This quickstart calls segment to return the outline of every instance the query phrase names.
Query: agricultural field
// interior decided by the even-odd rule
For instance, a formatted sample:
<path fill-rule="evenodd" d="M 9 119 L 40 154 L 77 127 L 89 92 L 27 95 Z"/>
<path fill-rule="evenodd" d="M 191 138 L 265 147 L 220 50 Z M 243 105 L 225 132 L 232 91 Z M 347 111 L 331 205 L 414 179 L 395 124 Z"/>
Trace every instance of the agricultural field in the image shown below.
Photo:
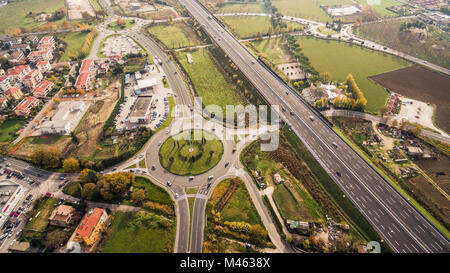
<path fill-rule="evenodd" d="M 450 116 L 450 96 L 448 96 L 448 88 L 450 85 L 450 77 L 433 71 L 420 66 L 414 66 L 378 75 L 369 78 L 389 90 L 400 94 L 410 98 L 436 105 L 436 108 L 434 120 L 435 125 L 446 132 L 450 132 L 450 121 L 448 117 Z"/>
<path fill-rule="evenodd" d="M 173 252 L 175 239 L 176 221 L 148 212 L 143 211 L 135 212 L 125 212 L 117 211 L 113 216 L 113 222 L 106 235 L 102 250 L 103 253 L 169 253 Z"/>
<path fill-rule="evenodd" d="M 12 142 L 15 138 L 15 134 L 22 128 L 26 121 L 27 120 L 17 119 L 11 119 L 4 121 L 0 126 L 0 143 L 5 142 Z"/>
<path fill-rule="evenodd" d="M 353 3 L 353 1 L 351 0 L 318 0 L 316 1 L 319 5 L 330 6 L 348 5 L 352 5 Z"/>
<path fill-rule="evenodd" d="M 322 22 L 332 21 L 332 19 L 321 9 L 319 5 L 322 4 L 317 2 L 313 0 L 273 0 L 271 4 L 279 9 L 277 10 L 283 14 L 283 15 L 288 16 L 297 17 L 312 20 Z"/>
<path fill-rule="evenodd" d="M 215 12 L 217 13 L 266 13 L 266 9 L 262 3 L 226 3 Z"/>
<path fill-rule="evenodd" d="M 346 42 L 332 41 L 310 37 L 300 36 L 297 39 L 304 53 L 309 59 L 312 65 L 317 71 L 322 72 L 326 71 L 332 74 L 333 80 L 344 81 L 349 73 L 353 75 L 359 87 L 364 94 L 368 101 L 365 111 L 372 113 L 378 113 L 381 107 L 384 106 L 388 98 L 388 93 L 382 86 L 378 85 L 368 78 L 368 77 L 406 67 L 412 64 L 400 58 L 347 43 Z"/>
<path fill-rule="evenodd" d="M 271 21 L 270 17 L 264 16 L 225 16 L 220 18 L 227 24 L 238 34 L 240 38 L 244 38 L 257 37 L 259 32 L 263 36 L 267 35 L 271 26 Z M 292 25 L 293 31 L 303 29 L 303 25 L 295 22 L 286 21 L 288 28 L 281 30 L 284 32 L 288 31 L 289 26 Z"/>
<path fill-rule="evenodd" d="M 201 97 L 204 105 L 216 104 L 223 108 L 224 110 L 226 105 L 233 105 L 246 104 L 244 99 L 235 85 L 226 79 L 224 73 L 219 66 L 215 62 L 211 53 L 205 48 L 200 48 L 193 51 L 189 51 L 177 52 L 177 57 L 183 68 L 187 73 L 193 83 L 197 96 Z M 189 54 L 192 56 L 192 63 L 188 64 L 186 55 Z"/>
<path fill-rule="evenodd" d="M 148 32 L 159 40 L 169 48 L 181 48 L 195 46 L 203 44 L 193 31 L 191 27 L 184 22 L 177 22 L 169 25 L 165 24 L 152 25 L 146 29 Z"/>
<path fill-rule="evenodd" d="M 356 0 L 364 6 L 370 5 L 375 8 L 376 12 L 381 15 L 379 16 L 386 17 L 397 16 L 397 14 L 386 9 L 388 7 L 389 7 L 400 5 L 404 4 L 400 2 L 395 0 L 382 0 L 377 2 L 377 4 L 370 4 L 374 2 L 375 1 L 367 0 Z"/>
<path fill-rule="evenodd" d="M 362 25 L 357 28 L 356 34 L 361 37 L 375 41 L 386 46 L 417 57 L 447 68 L 450 68 L 450 55 L 449 44 L 450 38 L 448 34 L 434 27 L 428 26 L 427 25 L 426 34 L 417 34 L 407 31 L 401 31 L 400 26 L 402 23 L 411 22 L 407 20 L 398 20 L 393 21 Z"/>
<path fill-rule="evenodd" d="M 90 33 L 86 32 L 71 32 L 67 33 L 61 33 L 56 35 L 56 37 L 62 40 L 66 43 L 66 47 L 64 53 L 58 61 L 61 62 L 65 62 L 70 61 L 75 58 L 79 56 L 80 51 L 82 48 L 86 39 L 86 36 Z"/>
<path fill-rule="evenodd" d="M 58 0 L 24 0 L 22 1 L 12 2 L 7 4 L 6 6 L 0 8 L 0 34 L 8 33 L 9 30 L 13 28 L 32 28 L 42 23 L 34 19 L 32 15 L 37 15 L 41 13 L 52 13 L 56 11 L 61 8 L 65 7 L 64 1 Z M 65 18 L 55 22 L 57 24 L 58 24 L 66 20 Z M 30 16 L 30 12 L 32 13 Z"/>
<path fill-rule="evenodd" d="M 159 158 L 163 167 L 170 172 L 179 175 L 195 175 L 203 173 L 214 167 L 221 159 L 223 152 L 223 145 L 221 141 L 209 133 L 198 130 L 191 131 L 185 131 L 166 140 L 161 146 L 159 153 Z M 194 140 L 188 140 L 189 137 L 194 138 Z M 188 135 L 192 132 L 191 136 Z"/>

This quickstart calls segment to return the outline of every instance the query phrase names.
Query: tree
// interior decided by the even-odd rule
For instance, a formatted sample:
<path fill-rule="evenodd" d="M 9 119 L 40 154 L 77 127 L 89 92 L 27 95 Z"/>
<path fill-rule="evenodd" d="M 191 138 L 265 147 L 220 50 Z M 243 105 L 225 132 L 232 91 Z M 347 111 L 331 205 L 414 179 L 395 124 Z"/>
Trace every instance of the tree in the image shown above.
<path fill-rule="evenodd" d="M 319 79 L 323 82 L 327 82 L 325 83 L 331 82 L 332 78 L 332 74 L 329 72 L 323 72 L 319 74 Z"/>
<path fill-rule="evenodd" d="M 136 203 L 141 203 L 142 201 L 146 199 L 146 193 L 145 189 L 137 189 L 136 191 L 135 189 L 131 195 L 131 199 Z"/>
<path fill-rule="evenodd" d="M 78 160 L 72 157 L 70 158 L 68 158 L 63 161 L 63 167 L 65 171 L 65 172 L 74 173 L 79 171 L 79 164 Z"/>
<path fill-rule="evenodd" d="M 88 183 L 84 185 L 82 189 L 81 196 L 83 199 L 90 200 L 95 200 L 98 196 L 99 190 L 98 192 L 97 186 L 93 183 Z"/>
<path fill-rule="evenodd" d="M 40 167 L 51 168 L 56 168 L 60 167 L 60 154 L 59 150 L 53 147 L 48 147 L 50 148 L 40 148 L 36 150 L 31 154 L 30 158 L 32 162 Z"/>
<path fill-rule="evenodd" d="M 50 249 L 54 249 L 60 246 L 62 246 L 65 241 L 67 237 L 66 233 L 61 229 L 57 229 L 52 231 L 47 234 L 43 243 L 45 247 L 49 248 Z"/>
<path fill-rule="evenodd" d="M 95 171 L 86 168 L 80 172 L 78 179 L 82 184 L 89 183 L 97 183 L 98 179 L 98 175 Z"/>

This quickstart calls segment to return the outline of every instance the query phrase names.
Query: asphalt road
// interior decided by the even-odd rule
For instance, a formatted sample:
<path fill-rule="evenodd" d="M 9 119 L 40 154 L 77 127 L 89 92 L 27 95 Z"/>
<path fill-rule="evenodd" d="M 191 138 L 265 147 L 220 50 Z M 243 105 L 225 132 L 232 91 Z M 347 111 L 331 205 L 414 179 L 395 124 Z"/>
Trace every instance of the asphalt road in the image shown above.
<path fill-rule="evenodd" d="M 226 53 L 249 80 L 259 91 L 264 98 L 273 105 L 278 105 L 287 112 L 279 111 L 280 115 L 291 127 L 324 168 L 341 188 L 347 197 L 351 199 L 395 252 L 450 252 L 450 242 L 420 213 L 406 200 L 346 143 L 302 101 L 291 92 L 287 85 L 279 80 L 261 64 L 240 44 L 238 40 L 225 30 L 214 17 L 207 18 L 212 15 L 194 0 L 180 0 L 195 19 L 201 24 L 214 42 Z M 334 142 L 337 147 L 332 146 Z"/>

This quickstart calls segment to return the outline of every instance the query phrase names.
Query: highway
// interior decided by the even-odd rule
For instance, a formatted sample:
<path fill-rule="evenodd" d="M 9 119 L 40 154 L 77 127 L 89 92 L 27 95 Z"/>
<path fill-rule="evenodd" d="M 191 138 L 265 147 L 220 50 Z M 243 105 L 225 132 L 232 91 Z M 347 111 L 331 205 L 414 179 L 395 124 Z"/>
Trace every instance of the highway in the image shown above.
<path fill-rule="evenodd" d="M 346 143 L 313 111 L 301 100 L 296 96 L 286 84 L 282 82 L 260 63 L 205 9 L 198 2 L 191 0 L 179 0 L 185 6 L 191 15 L 200 23 L 211 38 L 232 60 L 235 64 L 256 88 L 265 99 L 273 105 L 278 105 L 282 110 L 278 113 L 291 127 L 319 162 L 341 188 L 345 194 L 358 208 L 395 252 L 413 253 L 418 252 L 450 252 L 450 245 L 448 239 L 441 234 L 437 229 L 406 200 Z"/>

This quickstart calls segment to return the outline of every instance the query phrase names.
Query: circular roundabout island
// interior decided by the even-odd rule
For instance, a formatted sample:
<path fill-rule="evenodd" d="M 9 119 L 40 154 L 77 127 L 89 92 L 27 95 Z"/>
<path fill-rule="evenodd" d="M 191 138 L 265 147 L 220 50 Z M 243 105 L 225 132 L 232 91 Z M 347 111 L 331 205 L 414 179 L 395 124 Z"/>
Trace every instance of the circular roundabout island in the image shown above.
<path fill-rule="evenodd" d="M 178 134 L 168 138 L 161 146 L 159 152 L 159 159 L 162 166 L 171 173 L 182 176 L 188 176 L 201 174 L 206 172 L 218 164 L 223 154 L 223 144 L 215 135 L 201 130 L 187 130 L 181 132 Z"/>

